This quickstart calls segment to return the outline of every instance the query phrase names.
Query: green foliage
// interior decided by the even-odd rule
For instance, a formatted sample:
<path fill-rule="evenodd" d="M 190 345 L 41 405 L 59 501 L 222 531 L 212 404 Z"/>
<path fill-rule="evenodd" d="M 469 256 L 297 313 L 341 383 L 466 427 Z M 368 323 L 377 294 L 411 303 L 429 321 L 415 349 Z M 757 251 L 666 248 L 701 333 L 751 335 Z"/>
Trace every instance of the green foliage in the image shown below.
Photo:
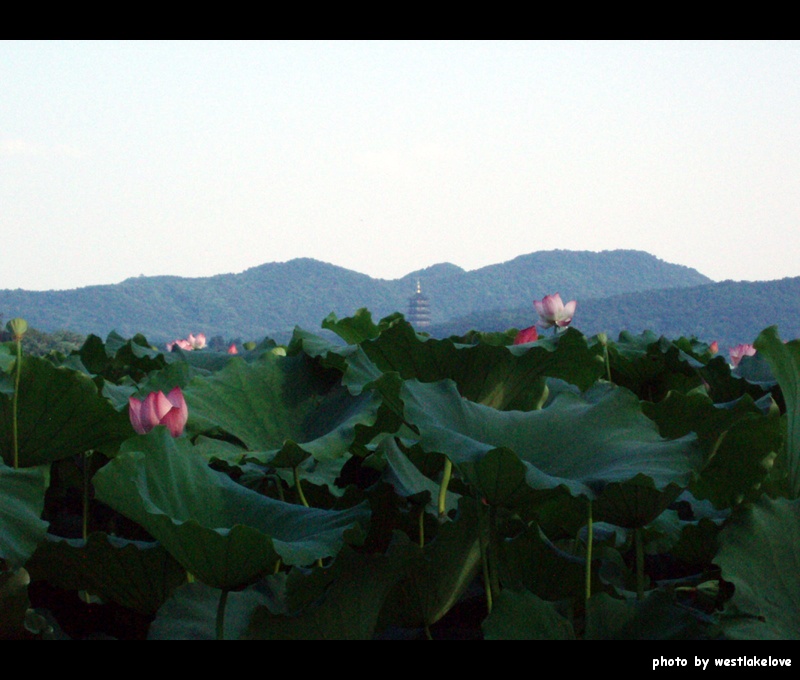
<path fill-rule="evenodd" d="M 63 622 L 65 636 L 82 636 L 68 616 L 77 607 L 114 609 L 118 620 L 138 621 L 137 638 L 349 639 L 469 637 L 491 639 L 635 639 L 796 638 L 798 598 L 795 411 L 796 345 L 781 343 L 774 328 L 762 332 L 757 353 L 734 369 L 697 338 L 625 332 L 612 342 L 570 328 L 515 347 L 512 329 L 439 339 L 418 333 L 397 313 L 375 321 L 365 308 L 349 318 L 325 316 L 319 335 L 297 327 L 287 347 L 267 341 L 233 356 L 215 349 L 164 352 L 140 335 L 91 336 L 70 354 L 41 358 L 0 343 L 0 556 L 0 635 L 9 638 L 40 637 Z M 190 413 L 185 430 L 174 437 L 161 425 L 145 435 L 135 435 L 128 419 L 128 398 L 181 386 Z M 19 469 L 9 468 L 15 397 L 19 402 Z M 53 591 L 76 598 L 68 609 L 53 607 Z M 433 273 L 444 279 L 459 273 L 447 268 Z"/>

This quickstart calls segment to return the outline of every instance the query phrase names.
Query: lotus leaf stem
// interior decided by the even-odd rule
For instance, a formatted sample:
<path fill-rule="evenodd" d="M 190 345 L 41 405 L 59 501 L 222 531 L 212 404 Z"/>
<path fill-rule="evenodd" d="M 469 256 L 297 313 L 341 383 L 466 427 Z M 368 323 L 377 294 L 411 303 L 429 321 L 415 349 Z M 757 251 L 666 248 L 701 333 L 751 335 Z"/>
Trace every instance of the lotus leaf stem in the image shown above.
<path fill-rule="evenodd" d="M 588 530 L 586 553 L 585 591 L 585 601 L 587 604 L 591 596 L 591 569 L 593 546 L 593 525 L 592 502 L 589 498 L 588 503 L 587 532 Z"/>
<path fill-rule="evenodd" d="M 14 392 L 12 400 L 12 425 L 13 447 L 13 465 L 14 469 L 18 469 L 19 465 L 18 422 L 18 412 L 19 390 L 21 374 L 22 355 L 21 346 L 21 337 L 15 337 L 17 356 L 15 370 L 15 383 Z"/>
<path fill-rule="evenodd" d="M 92 452 L 88 451 L 83 454 L 82 466 L 83 470 L 82 519 L 82 536 L 85 542 L 88 538 L 89 508 L 89 498 L 90 494 L 89 490 L 90 484 L 90 465 Z"/>
<path fill-rule="evenodd" d="M 493 606 L 493 595 L 488 560 L 488 554 L 487 543 L 484 529 L 485 515 L 483 508 L 479 506 L 478 536 L 481 559 L 485 593 L 487 602 L 487 613 L 491 614 Z"/>
<path fill-rule="evenodd" d="M 216 618 L 216 640 L 224 640 L 225 610 L 229 591 L 224 588 L 221 592 L 218 604 Z"/>
<path fill-rule="evenodd" d="M 449 458 L 445 457 L 443 474 L 438 497 L 438 512 L 440 520 L 446 516 L 446 495 L 452 474 L 452 462 Z"/>
<path fill-rule="evenodd" d="M 644 598 L 644 542 L 643 529 L 638 526 L 635 530 L 636 558 L 636 566 L 637 570 L 636 574 L 637 592 L 637 600 L 642 601 Z"/>
<path fill-rule="evenodd" d="M 294 465 L 293 470 L 294 481 L 297 492 L 299 499 L 303 506 L 310 507 L 308 502 L 303 491 L 299 474 L 298 467 Z"/>

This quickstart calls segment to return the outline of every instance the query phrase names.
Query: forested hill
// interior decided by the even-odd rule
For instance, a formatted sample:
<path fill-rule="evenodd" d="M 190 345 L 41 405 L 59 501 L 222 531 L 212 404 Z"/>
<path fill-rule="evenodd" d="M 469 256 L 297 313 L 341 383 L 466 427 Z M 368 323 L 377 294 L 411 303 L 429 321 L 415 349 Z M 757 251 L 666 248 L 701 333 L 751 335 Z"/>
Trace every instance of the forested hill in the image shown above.
<path fill-rule="evenodd" d="M 500 264 L 469 271 L 445 262 L 394 280 L 376 279 L 341 267 L 306 258 L 262 265 L 239 273 L 200 278 L 166 276 L 140 277 L 114 284 L 59 291 L 0 290 L 0 313 L 4 318 L 25 317 L 31 325 L 46 332 L 62 329 L 105 337 L 112 329 L 126 337 L 142 331 L 153 343 L 185 336 L 190 332 L 253 339 L 286 337 L 296 325 L 314 331 L 331 311 L 345 317 L 366 306 L 376 319 L 397 311 L 405 313 L 418 278 L 430 301 L 433 323 L 492 309 L 530 308 L 531 300 L 559 291 L 564 299 L 585 300 L 648 290 L 693 286 L 711 281 L 694 269 L 665 262 L 643 251 L 621 250 L 596 252 L 559 250 L 531 253 Z"/>
<path fill-rule="evenodd" d="M 718 341 L 720 347 L 727 348 L 742 343 L 751 343 L 764 328 L 776 325 L 783 340 L 800 338 L 800 277 L 769 281 L 751 282 L 726 281 L 687 288 L 641 292 L 600 298 L 579 298 L 573 325 L 587 336 L 606 331 L 614 341 L 622 329 L 637 333 L 648 330 L 670 338 L 693 335 L 706 342 Z M 531 326 L 537 319 L 533 306 L 529 304 L 515 308 L 499 309 L 458 318 L 431 328 L 430 333 L 438 338 L 463 334 L 472 329 L 491 331 Z"/>

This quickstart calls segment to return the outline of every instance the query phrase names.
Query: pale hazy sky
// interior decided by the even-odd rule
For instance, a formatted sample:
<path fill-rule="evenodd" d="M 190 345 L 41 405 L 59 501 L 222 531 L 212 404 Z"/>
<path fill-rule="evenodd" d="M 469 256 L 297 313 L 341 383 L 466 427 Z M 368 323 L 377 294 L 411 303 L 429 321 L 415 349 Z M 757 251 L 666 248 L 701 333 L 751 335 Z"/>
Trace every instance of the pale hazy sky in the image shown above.
<path fill-rule="evenodd" d="M 471 270 L 538 250 L 640 249 L 670 262 L 691 266 L 715 280 L 767 280 L 800 274 L 800 42 L 23 42 L 0 41 L 0 288 L 58 289 L 117 282 L 136 275 L 208 276 L 309 256 L 380 278 L 394 278 L 444 260 Z"/>

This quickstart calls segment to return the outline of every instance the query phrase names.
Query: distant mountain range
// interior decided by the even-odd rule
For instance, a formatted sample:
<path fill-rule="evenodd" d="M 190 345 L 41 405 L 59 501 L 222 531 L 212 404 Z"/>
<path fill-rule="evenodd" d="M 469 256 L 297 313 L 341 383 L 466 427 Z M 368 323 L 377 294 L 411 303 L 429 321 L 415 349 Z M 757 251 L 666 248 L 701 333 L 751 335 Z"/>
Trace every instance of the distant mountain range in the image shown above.
<path fill-rule="evenodd" d="M 132 278 L 117 284 L 56 291 L 0 290 L 0 312 L 6 319 L 21 315 L 33 326 L 47 332 L 65 328 L 83 334 L 93 333 L 105 337 L 112 329 L 127 337 L 141 331 L 154 343 L 194 333 L 251 339 L 288 337 L 295 325 L 314 331 L 329 313 L 347 317 L 361 307 L 367 307 L 376 319 L 397 311 L 405 313 L 418 280 L 431 302 L 431 321 L 436 324 L 486 310 L 531 306 L 532 300 L 557 291 L 566 299 L 602 298 L 620 294 L 704 284 L 711 280 L 691 268 L 664 262 L 645 252 L 626 250 L 596 252 L 557 250 L 531 253 L 502 263 L 467 272 L 452 263 L 438 264 L 394 280 L 376 279 L 341 267 L 306 258 L 258 266 L 239 273 L 200 278 L 161 276 Z"/>
<path fill-rule="evenodd" d="M 579 300 L 574 325 L 587 334 L 649 329 L 670 335 L 685 334 L 723 343 L 748 342 L 766 325 L 785 323 L 788 332 L 800 334 L 796 301 L 800 292 L 800 279 L 753 283 L 715 282 L 693 269 L 665 262 L 643 251 L 619 250 L 597 252 L 558 250 L 524 254 L 510 261 L 469 271 L 445 262 L 393 280 L 377 279 L 334 265 L 307 258 L 261 265 L 239 273 L 200 278 L 161 276 L 132 278 L 116 284 L 57 291 L 0 290 L 0 314 L 5 319 L 22 315 L 32 326 L 49 333 L 61 329 L 104 337 L 114 329 L 124 337 L 143 332 L 151 342 L 159 343 L 199 332 L 228 339 L 259 340 L 266 336 L 285 342 L 296 325 L 317 332 L 324 317 L 333 312 L 341 318 L 367 306 L 376 320 L 397 311 L 405 314 L 418 280 L 431 305 L 432 335 L 461 334 L 471 329 L 497 330 L 534 324 L 533 300 L 558 291 L 564 300 Z"/>

